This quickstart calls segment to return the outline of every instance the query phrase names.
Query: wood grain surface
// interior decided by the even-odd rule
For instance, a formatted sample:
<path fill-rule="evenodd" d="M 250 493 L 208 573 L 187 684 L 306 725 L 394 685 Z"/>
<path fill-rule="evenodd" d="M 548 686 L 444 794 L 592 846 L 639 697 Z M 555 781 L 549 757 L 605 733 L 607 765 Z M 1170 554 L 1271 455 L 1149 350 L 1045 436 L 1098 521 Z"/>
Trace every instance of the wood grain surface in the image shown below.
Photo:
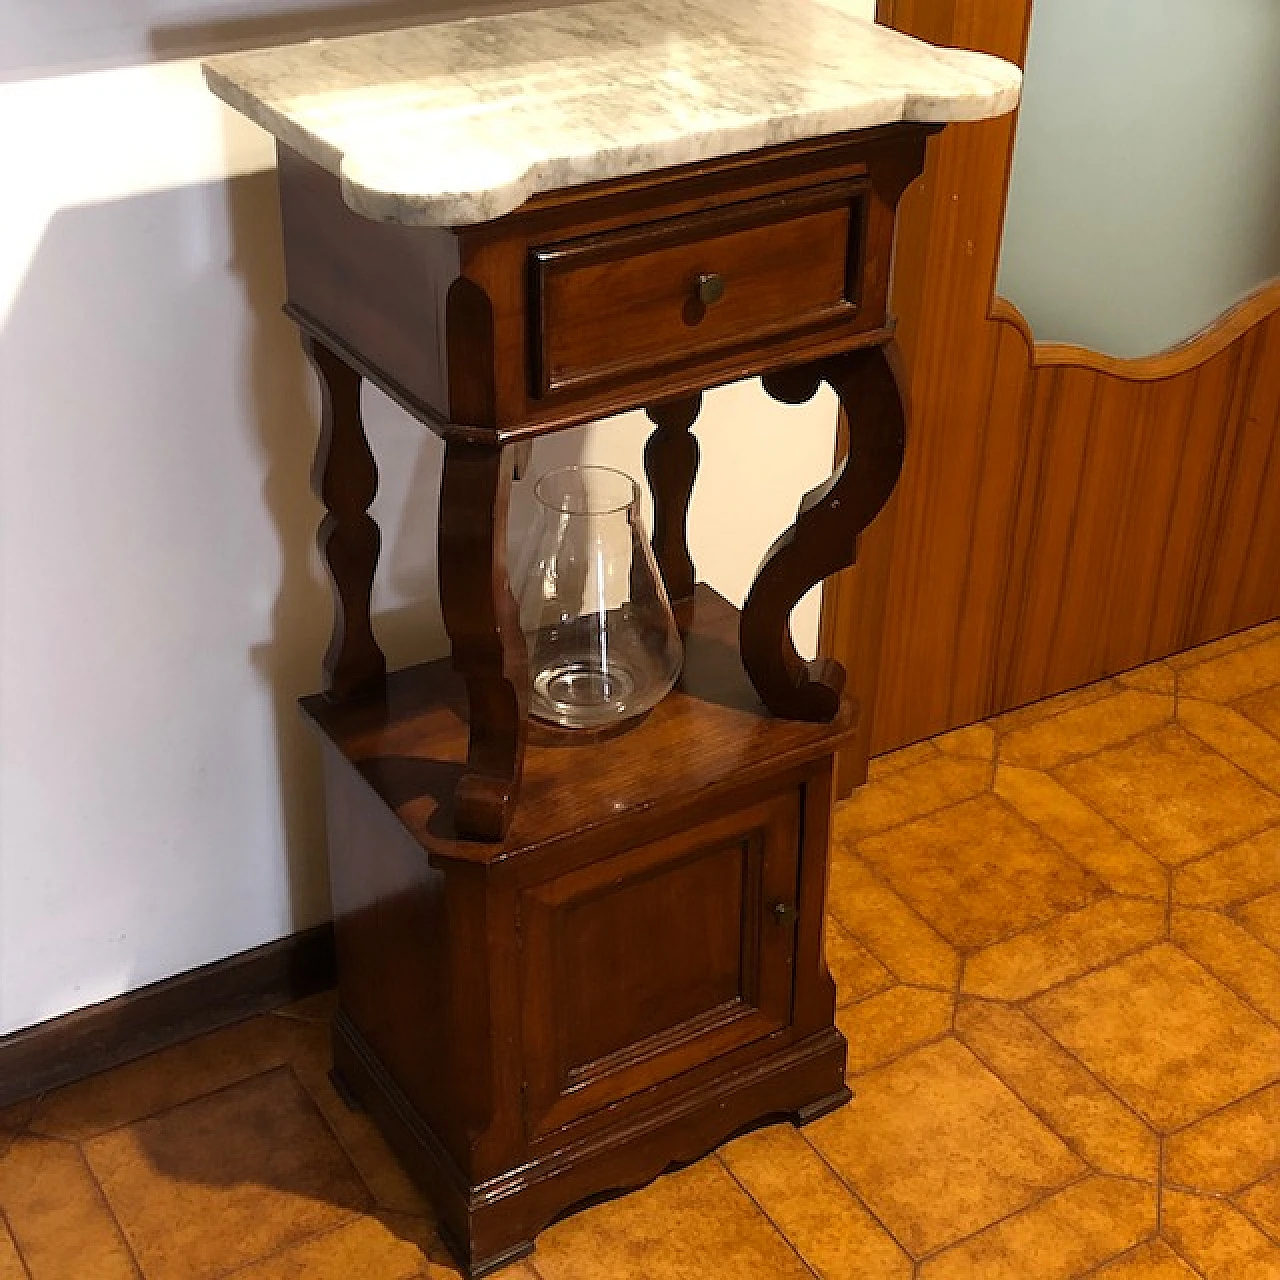
<path fill-rule="evenodd" d="M 1159 356 L 1130 362 L 1063 345 L 1038 345 L 1017 310 L 994 295 L 1015 130 L 1014 118 L 954 127 L 931 142 L 924 178 L 903 199 L 893 306 L 910 378 L 911 423 L 906 466 L 894 501 L 864 540 L 858 567 L 827 590 L 822 649 L 854 668 L 874 649 L 881 659 L 868 750 L 882 752 L 1265 621 L 1280 613 L 1280 448 L 1280 281 L 1265 287 L 1195 338 Z M 879 19 L 916 36 L 1024 61 L 1031 0 L 880 0 Z M 843 757 L 839 783 L 845 791 L 866 773 L 858 750 Z M 876 634 L 874 605 L 884 600 L 884 627 Z"/>

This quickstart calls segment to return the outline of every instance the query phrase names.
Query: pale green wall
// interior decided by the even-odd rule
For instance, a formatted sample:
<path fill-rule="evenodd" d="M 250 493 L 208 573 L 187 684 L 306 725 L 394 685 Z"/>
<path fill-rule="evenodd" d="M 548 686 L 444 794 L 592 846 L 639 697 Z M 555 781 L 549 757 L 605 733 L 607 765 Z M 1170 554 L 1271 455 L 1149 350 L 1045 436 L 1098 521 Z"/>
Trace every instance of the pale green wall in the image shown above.
<path fill-rule="evenodd" d="M 1280 0 L 1035 0 L 1026 79 L 998 288 L 1024 311 L 1041 341 L 1071 341 L 1119 355 L 1142 355 L 1190 337 L 1248 290 L 1280 273 Z"/>

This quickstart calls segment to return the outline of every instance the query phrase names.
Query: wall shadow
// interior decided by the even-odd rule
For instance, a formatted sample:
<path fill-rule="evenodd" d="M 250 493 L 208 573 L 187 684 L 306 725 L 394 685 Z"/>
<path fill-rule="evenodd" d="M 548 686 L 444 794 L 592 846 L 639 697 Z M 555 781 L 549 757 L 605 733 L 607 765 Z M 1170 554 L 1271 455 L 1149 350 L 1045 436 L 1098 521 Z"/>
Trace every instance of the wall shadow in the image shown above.
<path fill-rule="evenodd" d="M 298 887 L 315 876 L 308 864 L 325 856 L 324 810 L 318 750 L 298 711 L 297 699 L 316 689 L 330 596 L 314 555 L 313 542 L 322 509 L 308 488 L 309 467 L 317 436 L 317 398 L 295 328 L 280 311 L 284 282 L 275 172 L 263 172 L 231 180 L 225 188 L 232 249 L 229 265 L 242 284 L 252 329 L 245 336 L 244 366 L 250 403 L 245 422 L 264 467 L 260 494 L 276 531 L 279 547 L 279 583 L 271 611 L 270 640 L 251 649 L 251 662 L 269 689 L 275 725 L 275 743 L 289 881 L 295 920 L 305 905 L 298 900 Z"/>
<path fill-rule="evenodd" d="M 327 4 L 299 4 L 294 0 L 17 0 L 17 4 L 0 5 L 0 84 L 133 65 L 153 61 L 196 57 L 318 37 L 330 37 L 487 13 L 514 12 L 571 3 L 575 0 L 471 0 L 335 0 Z M 153 21 L 160 11 L 171 20 L 160 23 Z"/>

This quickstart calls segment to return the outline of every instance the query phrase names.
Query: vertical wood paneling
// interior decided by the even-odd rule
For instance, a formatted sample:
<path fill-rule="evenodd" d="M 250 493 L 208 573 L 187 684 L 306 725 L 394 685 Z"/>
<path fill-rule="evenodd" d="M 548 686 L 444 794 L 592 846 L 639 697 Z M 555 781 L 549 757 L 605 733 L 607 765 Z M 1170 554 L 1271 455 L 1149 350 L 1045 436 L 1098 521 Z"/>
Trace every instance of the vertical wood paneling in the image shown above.
<path fill-rule="evenodd" d="M 902 216 L 897 260 L 907 262 L 914 251 L 922 267 L 907 298 L 896 294 L 905 352 L 912 368 L 912 422 L 908 464 L 899 489 L 912 500 L 897 503 L 886 614 L 900 622 L 885 634 L 875 716 L 877 721 L 924 726 L 949 716 L 954 684 L 948 661 L 937 661 L 939 650 L 949 653 L 978 583 L 965 583 L 984 445 L 979 425 L 991 396 L 1000 334 L 985 322 L 992 295 L 1012 137 L 1012 123 L 1006 118 L 949 130 L 931 145 L 923 186 L 927 200 L 910 197 Z M 897 0 L 883 7 L 892 23 L 939 41 L 957 40 L 966 18 L 963 6 L 941 7 L 930 0 Z M 1020 59 L 1026 43 L 1026 14 L 1014 12 L 992 23 L 969 44 L 1003 56 Z M 920 396 L 919 388 L 946 386 L 946 396 Z M 920 572 L 903 574 L 901 564 L 917 565 Z M 977 173 L 991 174 L 991 182 L 973 182 Z M 961 351 L 949 344 L 948 334 L 962 345 Z"/>
<path fill-rule="evenodd" d="M 1267 448 L 1265 461 L 1259 477 L 1259 494 L 1255 516 L 1244 544 L 1238 551 L 1241 569 L 1231 615 L 1231 630 L 1253 625 L 1269 616 L 1274 607 L 1280 568 L 1280 471 L 1280 346 L 1280 312 L 1272 316 L 1266 327 L 1260 374 L 1248 409 L 1249 430 L 1265 439 Z"/>
<path fill-rule="evenodd" d="M 1171 505 L 1164 553 L 1161 560 L 1154 608 L 1150 647 L 1153 654 L 1166 654 L 1183 647 L 1190 628 L 1192 605 L 1191 590 L 1203 541 L 1211 516 L 1210 496 L 1221 462 L 1219 448 L 1229 399 L 1239 363 L 1238 350 L 1230 348 L 1201 367 L 1194 376 L 1193 402 L 1185 426 L 1185 435 L 1180 443 L 1181 465 Z"/>
<path fill-rule="evenodd" d="M 1006 119 L 950 128 L 931 143 L 926 175 L 903 203 L 895 294 L 901 341 L 911 375 L 912 420 L 907 464 L 890 514 L 866 540 L 859 566 L 828 592 L 823 631 L 826 649 L 849 663 L 878 638 L 882 656 L 869 749 L 884 751 L 1280 615 L 1280 281 L 1259 292 L 1185 347 L 1146 360 L 1121 361 L 1086 351 L 1036 344 L 1021 315 L 993 295 L 1015 125 Z M 879 19 L 912 34 L 1023 60 L 1032 0 L 880 0 Z M 864 760 L 843 761 L 842 786 L 861 780 Z M 864 612 L 883 603 L 882 627 Z"/>
<path fill-rule="evenodd" d="M 1121 670 L 1141 664 L 1152 650 L 1152 627 L 1160 585 L 1160 571 L 1169 537 L 1173 498 L 1180 480 L 1196 379 L 1184 378 L 1149 385 L 1142 413 L 1133 426 L 1139 441 L 1129 482 L 1130 490 L 1123 527 L 1119 530 L 1107 618 L 1099 634 L 1101 649 L 1096 665 L 1100 669 Z"/>

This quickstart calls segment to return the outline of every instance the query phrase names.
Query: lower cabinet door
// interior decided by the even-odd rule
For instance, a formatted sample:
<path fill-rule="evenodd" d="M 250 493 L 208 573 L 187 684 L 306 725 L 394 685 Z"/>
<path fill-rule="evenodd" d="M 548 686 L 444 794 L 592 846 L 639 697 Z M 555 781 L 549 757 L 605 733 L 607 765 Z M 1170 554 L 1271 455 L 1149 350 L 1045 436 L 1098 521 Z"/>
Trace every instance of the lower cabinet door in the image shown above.
<path fill-rule="evenodd" d="M 618 853 L 521 891 L 519 902 L 526 1124 L 531 1140 L 781 1029 L 791 1021 L 801 793 L 791 790 L 689 830 Z"/>

